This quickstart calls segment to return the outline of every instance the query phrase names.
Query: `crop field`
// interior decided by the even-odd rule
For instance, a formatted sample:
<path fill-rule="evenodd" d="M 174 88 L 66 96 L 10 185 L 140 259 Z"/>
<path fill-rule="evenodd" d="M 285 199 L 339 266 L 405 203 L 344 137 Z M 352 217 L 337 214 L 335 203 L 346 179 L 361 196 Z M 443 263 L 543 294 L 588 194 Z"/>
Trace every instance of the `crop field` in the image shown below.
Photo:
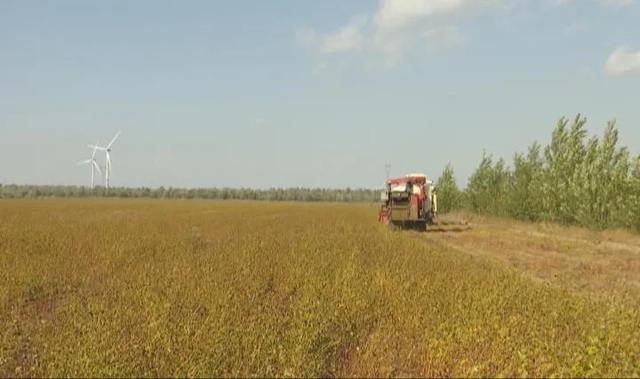
<path fill-rule="evenodd" d="M 484 376 L 640 376 L 640 236 L 625 232 L 595 232 L 547 224 L 531 224 L 465 215 L 451 215 L 427 233 L 391 231 L 377 223 L 377 206 L 366 204 L 294 203 L 287 202 L 70 199 L 62 200 L 0 200 L 0 376 Z"/>

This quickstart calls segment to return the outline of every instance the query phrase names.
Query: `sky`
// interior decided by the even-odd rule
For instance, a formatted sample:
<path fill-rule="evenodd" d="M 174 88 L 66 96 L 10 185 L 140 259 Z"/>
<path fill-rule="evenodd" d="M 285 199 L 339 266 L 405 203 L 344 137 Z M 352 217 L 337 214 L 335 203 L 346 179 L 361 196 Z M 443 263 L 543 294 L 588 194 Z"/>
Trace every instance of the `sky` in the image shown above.
<path fill-rule="evenodd" d="M 640 152 L 640 0 L 295 0 L 252 1 L 76 0 L 0 0 L 0 183 L 89 185 L 90 168 L 76 163 L 90 157 L 89 143 L 106 144 L 120 129 L 123 133 L 113 147 L 112 185 L 164 187 L 379 187 L 385 177 L 385 164 L 390 164 L 392 176 L 422 171 L 435 180 L 447 163 L 453 164 L 459 184 L 464 184 L 484 152 L 509 160 L 536 140 L 546 144 L 559 117 L 585 115 L 590 133 L 601 134 L 608 119 L 617 119 L 621 142 L 636 155 Z M 99 163 L 104 166 L 104 154 L 98 153 Z"/>

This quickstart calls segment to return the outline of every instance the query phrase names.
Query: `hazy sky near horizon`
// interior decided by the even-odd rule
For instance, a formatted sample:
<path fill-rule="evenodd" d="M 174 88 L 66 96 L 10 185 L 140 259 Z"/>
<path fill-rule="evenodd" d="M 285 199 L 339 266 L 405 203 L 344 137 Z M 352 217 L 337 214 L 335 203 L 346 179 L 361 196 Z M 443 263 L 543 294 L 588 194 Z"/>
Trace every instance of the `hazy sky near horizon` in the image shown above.
<path fill-rule="evenodd" d="M 483 151 L 508 159 L 535 141 L 546 142 L 558 118 L 584 113 L 591 133 L 600 134 L 609 119 L 617 118 L 622 143 L 636 155 L 640 152 L 640 0 L 515 0 L 201 1 L 125 0 L 73 1 L 0 0 L 0 183 L 41 184 L 89 184 L 89 168 L 75 163 L 89 157 L 88 143 L 105 144 L 120 129 L 124 133 L 114 147 L 112 184 L 120 186 L 349 187 L 378 187 L 385 176 L 384 163 L 391 163 L 393 175 L 422 171 L 435 178 L 449 161 L 454 165 L 459 182 L 463 183 L 479 162 Z"/>

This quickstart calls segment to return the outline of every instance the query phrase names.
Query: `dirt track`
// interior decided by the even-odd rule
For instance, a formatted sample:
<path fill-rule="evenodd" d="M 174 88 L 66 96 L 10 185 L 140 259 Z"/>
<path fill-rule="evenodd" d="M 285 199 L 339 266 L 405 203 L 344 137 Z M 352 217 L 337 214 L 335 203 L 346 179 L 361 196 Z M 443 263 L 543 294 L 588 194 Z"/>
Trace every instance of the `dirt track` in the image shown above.
<path fill-rule="evenodd" d="M 548 223 L 531 223 L 463 214 L 442 216 L 423 238 L 433 242 L 440 243 L 455 251 L 487 257 L 500 261 L 534 278 L 560 285 L 571 290 L 597 295 L 626 294 L 640 295 L 640 236 L 626 231 L 610 231 L 600 232 L 581 228 L 564 226 Z"/>

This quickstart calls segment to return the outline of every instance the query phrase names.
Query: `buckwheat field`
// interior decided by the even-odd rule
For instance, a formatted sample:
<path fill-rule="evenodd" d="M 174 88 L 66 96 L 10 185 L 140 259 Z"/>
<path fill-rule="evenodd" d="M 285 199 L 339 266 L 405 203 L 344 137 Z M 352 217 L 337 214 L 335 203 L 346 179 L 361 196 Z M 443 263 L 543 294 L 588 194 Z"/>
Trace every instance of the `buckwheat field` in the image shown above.
<path fill-rule="evenodd" d="M 0 376 L 475 376 L 640 376 L 640 299 L 637 282 L 638 256 L 635 239 L 601 265 L 589 257 L 600 257 L 597 248 L 584 259 L 572 260 L 550 272 L 525 257 L 506 254 L 546 243 L 544 251 L 555 251 L 559 258 L 579 258 L 598 242 L 586 239 L 585 246 L 553 239 L 566 229 L 546 229 L 539 239 L 517 240 L 512 233 L 483 239 L 482 226 L 495 221 L 482 219 L 466 220 L 461 228 L 435 228 L 426 233 L 391 231 L 376 222 L 377 206 L 368 204 L 289 203 L 283 202 L 80 199 L 50 200 L 0 200 Z M 626 272 L 630 280 L 614 285 L 598 278 L 616 278 Z"/>

